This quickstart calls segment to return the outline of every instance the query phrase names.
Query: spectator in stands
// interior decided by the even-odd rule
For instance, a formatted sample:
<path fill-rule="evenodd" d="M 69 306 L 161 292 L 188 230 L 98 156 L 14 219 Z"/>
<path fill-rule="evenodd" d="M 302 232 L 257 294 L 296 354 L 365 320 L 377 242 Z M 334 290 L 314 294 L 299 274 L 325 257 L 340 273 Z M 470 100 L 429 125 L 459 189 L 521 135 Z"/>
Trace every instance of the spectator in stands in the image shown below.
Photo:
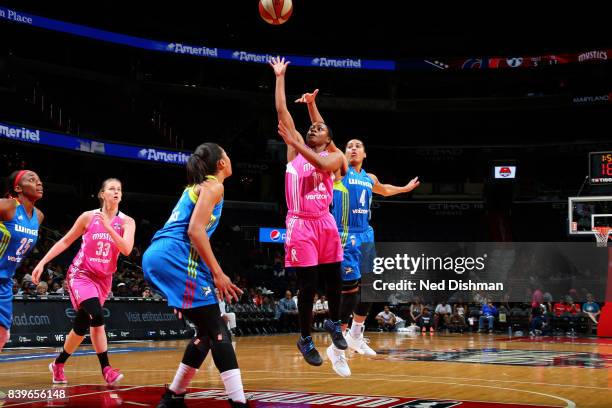
<path fill-rule="evenodd" d="M 152 298 L 152 294 L 150 289 L 149 287 L 145 287 L 142 293 L 142 297 L 145 298 Z"/>
<path fill-rule="evenodd" d="M 50 294 L 58 294 L 58 292 L 61 288 L 61 284 L 57 281 L 54 281 L 51 288 Z"/>
<path fill-rule="evenodd" d="M 466 316 L 468 308 L 461 298 L 457 299 L 457 303 L 453 305 L 453 316 L 456 316 L 463 320 L 463 324 L 465 327 L 466 323 Z"/>
<path fill-rule="evenodd" d="M 385 304 L 383 311 L 379 312 L 376 317 L 379 327 L 379 331 L 393 331 L 395 328 L 397 322 L 396 317 L 390 310 L 389 306 Z"/>
<path fill-rule="evenodd" d="M 436 306 L 435 310 L 434 321 L 434 325 L 436 330 L 440 330 L 441 326 L 448 330 L 448 326 L 450 319 L 451 314 L 452 316 L 452 309 L 450 305 L 444 299 Z"/>
<path fill-rule="evenodd" d="M 298 324 L 298 311 L 297 306 L 294 300 L 293 300 L 291 291 L 287 290 L 285 293 L 285 297 L 278 302 L 276 318 L 280 321 L 281 326 L 281 330 L 285 332 L 291 332 L 297 330 Z"/>
<path fill-rule="evenodd" d="M 48 285 L 46 282 L 42 281 L 37 285 L 36 289 L 36 293 L 38 297 L 46 297 L 48 293 Z"/>
<path fill-rule="evenodd" d="M 601 312 L 599 304 L 593 301 L 593 296 L 590 292 L 586 296 L 587 301 L 583 304 L 582 309 L 587 316 L 588 333 L 592 334 L 593 329 L 593 325 L 598 325 L 599 316 Z"/>
<path fill-rule="evenodd" d="M 569 322 L 570 331 L 567 334 L 571 336 L 575 336 L 575 329 L 579 319 L 582 314 L 581 309 L 579 304 L 574 302 L 573 298 L 571 296 L 567 296 L 566 311 Z"/>
<path fill-rule="evenodd" d="M 530 327 L 529 336 L 539 336 L 543 332 L 546 327 L 545 314 L 545 308 L 546 308 L 543 304 L 539 304 L 532 302 L 531 314 L 530 319 Z"/>
<path fill-rule="evenodd" d="M 409 323 L 413 323 L 418 325 L 418 322 L 423 312 L 423 304 L 422 304 L 419 296 L 415 296 L 414 301 L 410 303 L 409 316 Z"/>
<path fill-rule="evenodd" d="M 487 300 L 487 302 L 482 306 L 481 310 L 481 314 L 479 318 L 479 333 L 484 333 L 484 322 L 487 321 L 488 323 L 488 329 L 489 333 L 493 333 L 493 329 L 496 315 L 497 311 L 491 300 Z"/>
<path fill-rule="evenodd" d="M 127 287 L 125 283 L 121 282 L 117 285 L 116 297 L 128 297 L 129 295 Z"/>
<path fill-rule="evenodd" d="M 13 295 L 17 295 L 19 293 L 20 289 L 19 281 L 15 278 L 12 278 L 13 284 L 12 291 Z"/>
<path fill-rule="evenodd" d="M 56 291 L 57 294 L 60 294 L 64 296 L 68 296 L 69 294 L 68 284 L 68 280 L 66 279 L 62 281 L 61 288 Z"/>
<path fill-rule="evenodd" d="M 313 324 L 315 330 L 323 330 L 323 324 L 328 315 L 328 310 L 324 309 L 324 304 L 322 300 L 316 292 L 313 305 Z"/>
<path fill-rule="evenodd" d="M 257 306 L 261 306 L 262 304 L 262 290 L 259 288 L 258 287 L 255 291 L 255 293 L 252 299 L 252 302 Z"/>
<path fill-rule="evenodd" d="M 423 311 L 419 319 L 417 325 L 422 328 L 421 329 L 422 333 L 425 334 L 426 330 L 430 330 L 429 331 L 432 335 L 434 331 L 433 322 L 433 317 L 428 307 L 423 307 Z"/>
<path fill-rule="evenodd" d="M 453 313 L 449 320 L 448 327 L 451 332 L 457 332 L 462 333 L 465 331 L 466 327 L 466 321 L 463 316 L 460 315 L 456 313 Z"/>
<path fill-rule="evenodd" d="M 25 287 L 24 296 L 32 297 L 36 297 L 37 295 L 37 285 L 35 284 L 31 281 L 26 281 L 25 283 Z"/>

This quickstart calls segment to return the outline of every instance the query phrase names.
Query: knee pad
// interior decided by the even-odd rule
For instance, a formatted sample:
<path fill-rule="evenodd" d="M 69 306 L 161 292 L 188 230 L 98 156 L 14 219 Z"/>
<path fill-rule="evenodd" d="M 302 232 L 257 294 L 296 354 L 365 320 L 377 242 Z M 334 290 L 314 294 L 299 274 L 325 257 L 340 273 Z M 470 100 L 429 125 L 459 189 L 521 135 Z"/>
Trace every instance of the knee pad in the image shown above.
<path fill-rule="evenodd" d="M 74 321 L 73 330 L 78 336 L 84 336 L 87 332 L 90 326 L 90 319 L 88 314 L 81 308 L 77 313 Z"/>
<path fill-rule="evenodd" d="M 182 363 L 194 368 L 199 369 L 204 361 L 210 349 L 210 339 L 206 336 L 201 338 L 197 337 L 192 340 L 188 345 L 185 351 L 183 356 Z"/>
<path fill-rule="evenodd" d="M 102 307 L 98 298 L 94 298 L 88 299 L 81 303 L 80 309 L 84 310 L 88 314 L 90 318 L 90 323 L 91 327 L 98 327 L 104 325 L 104 317 Z"/>
<path fill-rule="evenodd" d="M 230 370 L 238 368 L 238 365 L 236 356 L 235 351 L 231 343 L 231 341 L 227 342 L 223 341 L 219 342 L 212 341 L 212 352 L 213 360 L 216 366 L 220 373 Z"/>

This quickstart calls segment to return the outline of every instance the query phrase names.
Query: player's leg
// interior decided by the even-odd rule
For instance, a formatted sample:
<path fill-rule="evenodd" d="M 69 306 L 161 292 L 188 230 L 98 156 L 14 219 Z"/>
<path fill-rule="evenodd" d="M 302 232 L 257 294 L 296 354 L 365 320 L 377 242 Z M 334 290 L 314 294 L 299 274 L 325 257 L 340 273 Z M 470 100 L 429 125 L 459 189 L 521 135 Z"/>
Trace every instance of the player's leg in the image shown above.
<path fill-rule="evenodd" d="M 296 345 L 309 365 L 319 366 L 322 364 L 322 360 L 315 346 L 311 336 L 312 312 L 312 307 L 319 274 L 317 267 L 318 257 L 318 245 L 319 235 L 314 220 L 291 218 L 287 222 L 287 240 L 285 246 L 285 266 L 295 268 L 298 284 L 299 293 L 298 298 L 298 317 L 301 335 Z"/>
<path fill-rule="evenodd" d="M 12 279 L 2 279 L 0 282 L 0 352 L 10 337 L 10 329 L 12 321 L 12 300 L 13 296 L 12 289 Z"/>
<path fill-rule="evenodd" d="M 67 336 L 63 346 L 63 350 L 49 366 L 49 370 L 51 371 L 53 383 L 68 383 L 64 373 L 64 365 L 68 359 L 76 350 L 82 342 L 86 333 L 90 327 L 90 317 L 81 307 L 77 312 L 73 325 L 73 328 Z"/>
<path fill-rule="evenodd" d="M 231 336 L 226 324 L 222 318 L 217 303 L 192 309 L 183 310 L 183 314 L 196 326 L 197 333 L 195 339 L 188 345 L 170 390 L 176 394 L 184 394 L 191 380 L 203 362 L 209 350 L 212 352 L 213 361 L 218 369 L 231 405 L 236 408 L 246 406 L 246 399 L 244 393 L 241 375 L 233 346 L 231 340 Z"/>
<path fill-rule="evenodd" d="M 299 291 L 298 300 L 298 313 L 301 337 L 298 341 L 298 348 L 303 355 L 307 363 L 315 366 L 319 366 L 323 363 L 320 355 L 316 349 L 311 336 L 312 310 L 313 301 L 318 281 L 319 272 L 316 266 L 295 268 L 297 275 Z"/>
<path fill-rule="evenodd" d="M 123 379 L 123 375 L 118 370 L 114 369 L 110 366 L 108 355 L 108 347 L 105 329 L 104 315 L 101 303 L 99 297 L 95 297 L 84 300 L 80 304 L 80 308 L 84 310 L 90 317 L 90 331 L 91 341 L 99 361 L 105 381 L 110 385 L 114 385 Z"/>
<path fill-rule="evenodd" d="M 353 310 L 353 317 L 351 327 L 348 333 L 345 337 L 349 347 L 361 354 L 372 356 L 377 354 L 366 342 L 363 334 L 365 330 L 365 323 L 372 303 L 362 301 L 361 296 L 361 273 L 371 273 L 375 256 L 374 233 L 372 228 L 370 228 L 362 233 L 357 235 L 357 243 L 359 250 L 359 256 L 357 261 L 356 278 L 358 279 L 355 294 L 355 299 L 356 305 Z"/>

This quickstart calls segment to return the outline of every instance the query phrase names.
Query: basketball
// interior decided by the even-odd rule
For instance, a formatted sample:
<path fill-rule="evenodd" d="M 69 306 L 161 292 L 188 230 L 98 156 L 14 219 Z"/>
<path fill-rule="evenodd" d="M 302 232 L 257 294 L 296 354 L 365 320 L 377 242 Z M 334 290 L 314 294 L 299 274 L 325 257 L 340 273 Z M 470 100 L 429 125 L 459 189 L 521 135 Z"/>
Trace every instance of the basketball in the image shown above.
<path fill-rule="evenodd" d="M 260 0 L 259 5 L 259 12 L 262 19 L 268 23 L 274 25 L 279 25 L 285 23 L 290 17 L 292 13 L 292 0 Z"/>

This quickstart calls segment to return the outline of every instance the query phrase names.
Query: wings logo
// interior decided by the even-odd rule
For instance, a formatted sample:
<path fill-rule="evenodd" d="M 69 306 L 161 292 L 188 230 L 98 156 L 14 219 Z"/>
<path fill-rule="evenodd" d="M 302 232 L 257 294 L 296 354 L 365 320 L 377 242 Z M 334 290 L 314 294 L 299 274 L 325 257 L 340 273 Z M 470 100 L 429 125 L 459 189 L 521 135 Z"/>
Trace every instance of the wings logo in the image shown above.
<path fill-rule="evenodd" d="M 202 290 L 205 296 L 207 296 L 212 292 L 210 287 L 206 286 L 208 287 L 202 287 Z"/>

